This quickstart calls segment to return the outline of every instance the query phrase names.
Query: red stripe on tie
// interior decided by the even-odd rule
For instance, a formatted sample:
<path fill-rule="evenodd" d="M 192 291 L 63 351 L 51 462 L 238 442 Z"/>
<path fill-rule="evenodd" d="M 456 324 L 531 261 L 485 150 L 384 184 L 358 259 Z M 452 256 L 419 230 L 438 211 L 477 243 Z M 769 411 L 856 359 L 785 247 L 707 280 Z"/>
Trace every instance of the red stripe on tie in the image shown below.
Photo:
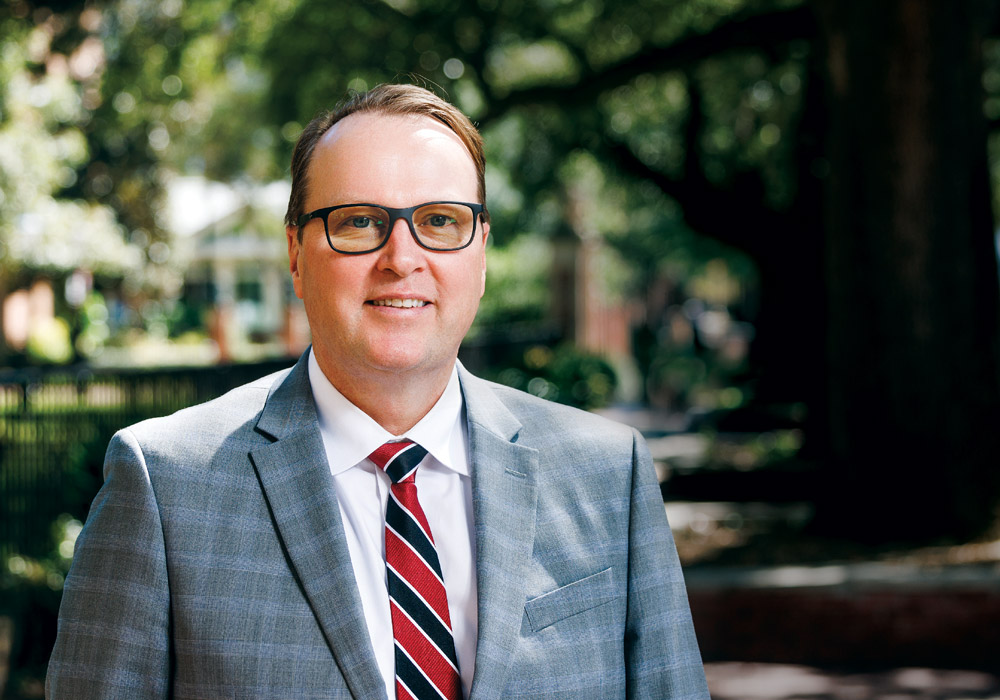
<path fill-rule="evenodd" d="M 396 700 L 416 700 L 416 698 L 408 692 L 404 685 L 397 680 L 395 684 L 396 690 Z"/>
<path fill-rule="evenodd" d="M 390 489 L 401 506 L 412 515 L 430 541 L 434 542 L 430 527 L 417 497 L 416 485 L 413 481 L 413 476 L 409 476 L 406 480 L 391 485 Z"/>
<path fill-rule="evenodd" d="M 450 615 L 447 602 L 446 589 L 434 573 L 412 549 L 392 531 L 386 529 L 386 561 L 402 579 L 406 580 L 449 629 L 451 629 Z"/>
<path fill-rule="evenodd" d="M 399 453 L 413 444 L 411 441 L 403 440 L 405 441 L 390 442 L 383 444 L 369 455 L 369 459 L 376 463 L 379 468 L 384 469 L 389 461 Z"/>
<path fill-rule="evenodd" d="M 429 681 L 447 698 L 460 697 L 461 689 L 460 676 L 449 660 L 403 612 L 394 602 L 390 605 L 395 640 L 406 652 L 411 659 L 421 659 L 419 666 Z"/>

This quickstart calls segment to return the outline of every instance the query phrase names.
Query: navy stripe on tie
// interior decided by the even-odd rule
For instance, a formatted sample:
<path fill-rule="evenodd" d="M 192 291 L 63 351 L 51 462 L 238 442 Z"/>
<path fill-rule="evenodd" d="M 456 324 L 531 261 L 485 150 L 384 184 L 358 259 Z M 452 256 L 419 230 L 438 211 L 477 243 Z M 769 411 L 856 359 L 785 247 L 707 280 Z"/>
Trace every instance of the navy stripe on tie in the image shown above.
<path fill-rule="evenodd" d="M 444 697 L 427 678 L 397 643 L 395 647 L 395 666 L 396 678 L 405 685 L 414 697 L 420 698 Z"/>
<path fill-rule="evenodd" d="M 390 498 L 387 503 L 386 516 L 386 524 L 404 541 L 409 543 L 412 547 L 439 579 L 444 580 L 435 547 L 427 537 L 420 525 L 396 502 L 394 498 Z"/>
<path fill-rule="evenodd" d="M 457 657 L 452 632 L 442 622 L 435 613 L 411 588 L 407 583 L 390 568 L 387 569 L 389 595 L 391 599 L 395 600 L 401 609 L 406 612 L 418 627 L 422 629 L 428 638 L 457 666 Z"/>
<path fill-rule="evenodd" d="M 385 467 L 385 471 L 389 476 L 393 483 L 397 483 L 403 479 L 411 472 L 416 469 L 427 453 L 426 449 L 415 443 L 399 453 L 388 462 Z"/>

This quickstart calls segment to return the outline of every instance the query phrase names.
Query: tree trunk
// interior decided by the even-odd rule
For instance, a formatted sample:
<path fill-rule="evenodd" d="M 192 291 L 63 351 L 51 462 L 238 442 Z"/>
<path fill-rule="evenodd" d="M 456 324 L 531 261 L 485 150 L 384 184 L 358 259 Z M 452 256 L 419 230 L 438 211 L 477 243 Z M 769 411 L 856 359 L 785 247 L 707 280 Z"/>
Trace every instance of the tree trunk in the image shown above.
<path fill-rule="evenodd" d="M 830 174 L 826 196 L 826 270 L 828 285 L 829 488 L 818 519 L 846 535 L 881 541 L 924 539 L 944 535 L 963 538 L 981 533 L 993 520 L 1000 490 L 1000 385 L 998 381 L 998 278 L 987 169 L 986 126 L 982 111 L 981 29 L 986 23 L 985 1 L 955 3 L 944 0 L 816 0 L 822 25 L 831 110 L 828 140 Z"/>

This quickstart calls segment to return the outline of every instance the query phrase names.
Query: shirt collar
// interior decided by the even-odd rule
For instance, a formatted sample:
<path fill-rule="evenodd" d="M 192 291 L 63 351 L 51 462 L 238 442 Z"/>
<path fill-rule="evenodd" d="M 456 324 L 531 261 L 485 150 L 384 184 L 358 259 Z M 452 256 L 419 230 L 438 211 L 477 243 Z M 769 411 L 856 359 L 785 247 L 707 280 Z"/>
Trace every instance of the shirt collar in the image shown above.
<path fill-rule="evenodd" d="M 423 446 L 435 460 L 445 467 L 466 476 L 470 473 L 468 463 L 465 457 L 465 439 L 462 425 L 463 401 L 456 363 L 443 394 L 423 418 L 402 436 L 394 436 L 346 398 L 331 384 L 316 361 L 314 352 L 311 348 L 308 360 L 308 373 L 331 471 L 335 475 L 360 463 L 375 449 L 386 442 L 405 437 Z"/>

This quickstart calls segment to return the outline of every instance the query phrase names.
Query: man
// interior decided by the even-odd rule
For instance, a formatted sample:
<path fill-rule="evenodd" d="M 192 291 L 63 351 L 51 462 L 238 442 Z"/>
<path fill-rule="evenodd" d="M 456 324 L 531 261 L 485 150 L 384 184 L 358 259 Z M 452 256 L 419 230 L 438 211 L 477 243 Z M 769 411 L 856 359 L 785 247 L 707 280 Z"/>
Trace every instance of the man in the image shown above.
<path fill-rule="evenodd" d="M 303 132 L 292 160 L 293 186 L 286 221 L 291 275 L 310 322 L 314 344 L 294 368 L 229 392 L 217 400 L 122 430 L 108 447 L 104 486 L 96 498 L 67 580 L 46 690 L 52 698 L 616 698 L 708 698 L 682 578 L 648 452 L 638 435 L 630 429 L 475 378 L 457 364 L 457 352 L 484 291 L 488 232 L 482 139 L 465 116 L 429 92 L 412 86 L 381 86 L 314 120 Z"/>

